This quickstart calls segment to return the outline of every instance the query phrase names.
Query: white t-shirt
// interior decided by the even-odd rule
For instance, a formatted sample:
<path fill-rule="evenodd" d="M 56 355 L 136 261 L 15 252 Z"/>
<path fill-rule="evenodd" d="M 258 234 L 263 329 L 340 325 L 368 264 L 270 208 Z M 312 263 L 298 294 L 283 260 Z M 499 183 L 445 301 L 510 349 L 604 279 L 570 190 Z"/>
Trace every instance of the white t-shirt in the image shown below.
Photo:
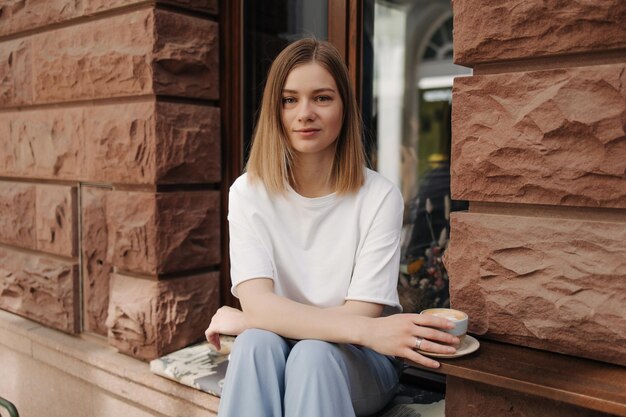
<path fill-rule="evenodd" d="M 247 280 L 257 278 L 271 278 L 274 282 L 274 293 L 298 302 L 319 307 L 332 307 L 342 305 L 347 300 L 356 300 L 388 305 L 384 314 L 401 311 L 397 291 L 400 250 L 400 233 L 402 225 L 403 201 L 399 191 L 392 183 L 376 172 L 367 169 L 365 183 L 356 194 L 342 195 L 332 194 L 317 198 L 306 198 L 296 193 L 290 186 L 285 194 L 269 194 L 261 181 L 251 182 L 247 174 L 240 176 L 230 188 L 228 218 L 229 222 L 232 293 L 237 296 L 236 286 Z"/>

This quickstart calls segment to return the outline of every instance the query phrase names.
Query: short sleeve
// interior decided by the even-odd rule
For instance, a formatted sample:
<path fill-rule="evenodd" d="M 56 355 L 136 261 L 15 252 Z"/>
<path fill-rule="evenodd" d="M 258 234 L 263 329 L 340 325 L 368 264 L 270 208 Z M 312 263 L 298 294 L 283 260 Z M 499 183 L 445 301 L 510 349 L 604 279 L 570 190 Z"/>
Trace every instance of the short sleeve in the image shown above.
<path fill-rule="evenodd" d="M 259 232 L 253 227 L 251 219 L 253 205 L 242 195 L 241 190 L 231 187 L 229 194 L 229 205 L 228 218 L 229 226 L 231 277 L 231 291 L 234 296 L 238 297 L 236 290 L 237 285 L 247 280 L 257 278 L 269 278 L 274 279 L 274 269 L 272 260 Z"/>
<path fill-rule="evenodd" d="M 376 209 L 373 219 L 365 235 L 364 240 L 356 256 L 351 282 L 346 299 L 378 303 L 388 306 L 394 311 L 401 311 L 402 307 L 399 303 L 397 290 L 400 256 L 400 238 L 404 206 L 402 197 L 397 187 L 391 187 Z"/>

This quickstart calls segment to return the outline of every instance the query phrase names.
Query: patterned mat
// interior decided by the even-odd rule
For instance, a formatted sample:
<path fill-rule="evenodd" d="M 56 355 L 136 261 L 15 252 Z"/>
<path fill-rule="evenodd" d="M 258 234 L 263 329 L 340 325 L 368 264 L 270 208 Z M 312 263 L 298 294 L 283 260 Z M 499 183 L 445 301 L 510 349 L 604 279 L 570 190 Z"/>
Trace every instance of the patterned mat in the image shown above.
<path fill-rule="evenodd" d="M 233 338 L 222 340 L 223 347 L 221 352 L 217 352 L 206 342 L 199 343 L 150 361 L 150 371 L 156 374 L 219 397 L 221 393 L 228 363 L 228 356 Z"/>

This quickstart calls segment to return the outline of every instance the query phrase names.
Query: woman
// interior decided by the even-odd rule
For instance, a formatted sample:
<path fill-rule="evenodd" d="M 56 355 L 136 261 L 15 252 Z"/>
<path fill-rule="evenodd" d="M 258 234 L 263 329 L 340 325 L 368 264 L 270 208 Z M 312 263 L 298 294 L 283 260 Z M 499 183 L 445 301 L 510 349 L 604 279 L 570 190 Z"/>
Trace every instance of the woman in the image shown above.
<path fill-rule="evenodd" d="M 207 339 L 219 348 L 219 333 L 239 335 L 234 343 L 218 415 L 228 417 L 280 416 L 297 417 L 317 416 L 340 417 L 369 415 L 381 409 L 394 395 L 398 382 L 398 362 L 393 357 L 403 357 L 432 368 L 440 365 L 414 349 L 451 354 L 458 339 L 439 330 L 454 327 L 445 319 L 415 314 L 390 314 L 400 310 L 396 288 L 399 264 L 399 244 L 403 205 L 399 191 L 386 179 L 365 167 L 359 114 L 345 65 L 337 51 L 327 43 L 306 38 L 291 44 L 275 59 L 268 76 L 246 173 L 236 180 L 229 193 L 229 218 L 232 293 L 240 299 L 242 311 L 223 306 L 214 316 L 206 333 Z"/>

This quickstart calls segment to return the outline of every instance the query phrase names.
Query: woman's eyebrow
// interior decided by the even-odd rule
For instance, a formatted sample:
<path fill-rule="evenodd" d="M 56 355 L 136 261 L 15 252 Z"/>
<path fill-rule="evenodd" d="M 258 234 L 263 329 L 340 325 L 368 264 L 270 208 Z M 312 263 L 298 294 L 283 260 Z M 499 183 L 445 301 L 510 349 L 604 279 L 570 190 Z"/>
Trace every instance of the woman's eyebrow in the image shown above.
<path fill-rule="evenodd" d="M 335 91 L 333 88 L 327 87 L 322 87 L 324 88 L 320 88 L 313 90 L 313 93 L 316 94 L 323 92 L 331 92 L 335 93 Z M 285 89 L 283 89 L 283 93 L 293 94 L 297 94 L 298 92 L 297 90 Z"/>

